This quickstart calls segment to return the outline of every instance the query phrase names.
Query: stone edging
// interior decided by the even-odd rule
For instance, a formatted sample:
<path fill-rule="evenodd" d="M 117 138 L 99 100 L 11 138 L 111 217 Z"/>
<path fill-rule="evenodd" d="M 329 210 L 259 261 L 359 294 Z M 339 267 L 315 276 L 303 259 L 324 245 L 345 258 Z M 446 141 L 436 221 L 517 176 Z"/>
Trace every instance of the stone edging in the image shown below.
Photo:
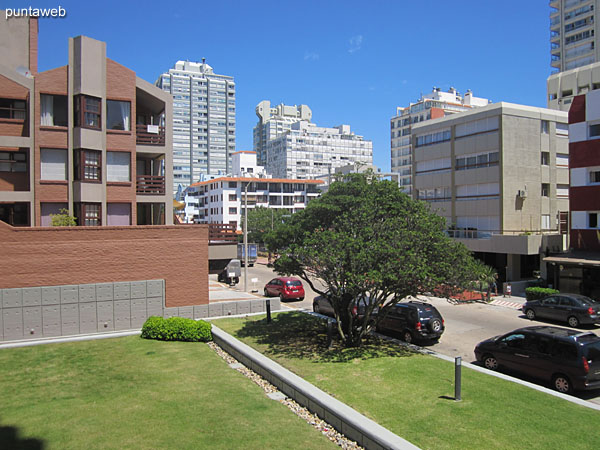
<path fill-rule="evenodd" d="M 367 449 L 419 449 L 417 447 L 314 386 L 285 368 L 220 329 L 212 324 L 213 341 L 247 367 L 257 373 L 279 389 L 285 394 L 333 426 L 343 434 Z"/>

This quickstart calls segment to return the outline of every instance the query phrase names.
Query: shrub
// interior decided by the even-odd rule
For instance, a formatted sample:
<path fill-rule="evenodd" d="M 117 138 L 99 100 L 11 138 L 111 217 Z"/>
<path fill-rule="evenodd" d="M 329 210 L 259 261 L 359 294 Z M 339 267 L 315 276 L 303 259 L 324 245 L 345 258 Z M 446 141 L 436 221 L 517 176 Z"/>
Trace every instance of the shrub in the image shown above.
<path fill-rule="evenodd" d="M 558 294 L 560 291 L 553 289 L 549 288 L 535 287 L 528 287 L 525 291 L 527 300 L 534 300 L 541 299 L 553 294 Z"/>
<path fill-rule="evenodd" d="M 205 342 L 212 340 L 211 325 L 206 322 L 201 320 L 197 321 L 192 319 L 176 317 L 166 319 L 156 316 L 152 316 L 147 319 L 142 328 L 141 338 L 170 341 Z"/>

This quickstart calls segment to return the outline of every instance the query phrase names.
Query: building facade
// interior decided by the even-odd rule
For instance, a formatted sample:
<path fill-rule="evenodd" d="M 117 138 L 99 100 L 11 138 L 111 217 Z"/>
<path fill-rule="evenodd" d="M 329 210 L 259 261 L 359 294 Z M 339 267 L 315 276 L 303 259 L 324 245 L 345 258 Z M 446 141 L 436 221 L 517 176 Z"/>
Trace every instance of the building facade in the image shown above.
<path fill-rule="evenodd" d="M 222 177 L 194 184 L 188 187 L 185 193 L 186 211 L 185 222 L 190 223 L 221 223 L 234 225 L 241 231 L 241 222 L 246 204 L 249 209 L 262 207 L 287 210 L 290 215 L 305 208 L 309 201 L 317 197 L 320 193 L 319 186 L 324 182 L 317 180 L 283 179 L 273 178 L 266 174 L 263 167 L 257 165 L 256 152 L 242 151 L 232 154 L 233 176 Z"/>
<path fill-rule="evenodd" d="M 253 149 L 257 154 L 257 158 L 258 164 L 265 166 L 267 162 L 267 143 L 286 131 L 290 130 L 292 124 L 301 120 L 310 122 L 312 118 L 312 112 L 307 105 L 293 106 L 287 106 L 281 103 L 272 109 L 269 101 L 265 100 L 259 103 L 256 107 L 256 114 L 259 120 L 253 131 Z"/>
<path fill-rule="evenodd" d="M 574 98 L 579 95 L 584 95 L 591 91 L 600 89 L 600 62 L 570 70 L 553 74 L 548 77 L 547 82 L 547 104 L 549 108 L 568 112 Z"/>
<path fill-rule="evenodd" d="M 567 114 L 563 112 L 506 103 L 496 103 L 470 111 L 415 125 L 412 130 L 414 157 L 412 166 L 414 183 L 413 197 L 427 201 L 435 211 L 446 219 L 450 235 L 462 242 L 482 260 L 498 270 L 501 281 L 518 281 L 534 277 L 539 270 L 544 278 L 547 274 L 539 256 L 548 251 L 562 251 L 566 246 L 566 219 L 568 208 L 569 176 L 569 158 Z"/>
<path fill-rule="evenodd" d="M 302 179 L 312 179 L 322 175 L 334 173 L 336 168 L 355 163 L 359 164 L 372 165 L 373 159 L 373 149 L 372 142 L 350 131 L 350 125 L 342 125 L 332 128 L 319 127 L 315 124 L 303 120 L 292 124 L 290 129 L 267 143 L 267 162 L 265 168 L 268 173 L 277 178 Z"/>
<path fill-rule="evenodd" d="M 600 31 L 599 26 L 595 18 L 595 12 L 600 4 L 599 0 L 550 0 L 549 4 L 551 9 L 550 18 L 551 65 L 556 72 L 566 71 L 591 64 L 600 61 L 600 49 L 598 45 L 597 36 Z"/>
<path fill-rule="evenodd" d="M 133 71 L 106 57 L 106 43 L 82 36 L 69 39 L 69 65 L 42 72 L 37 71 L 37 50 L 38 28 L 37 19 L 13 18 L 0 23 L 0 41 L 16 44 L 0 47 L 0 220 L 15 226 L 47 226 L 51 224 L 51 216 L 65 209 L 77 218 L 77 225 L 152 225 L 173 223 L 171 197 L 164 187 L 172 185 L 171 132 L 171 97 L 138 77 Z"/>
<path fill-rule="evenodd" d="M 414 124 L 432 119 L 441 118 L 451 114 L 468 110 L 474 107 L 485 106 L 490 102 L 486 99 L 474 97 L 470 90 L 462 97 L 453 87 L 447 92 L 443 92 L 438 88 L 434 87 L 431 93 L 421 97 L 416 103 L 412 103 L 407 107 L 398 107 L 396 115 L 390 120 L 391 134 L 391 167 L 392 172 L 400 174 L 400 184 L 406 192 L 410 193 L 412 189 L 412 177 L 411 173 L 412 163 L 412 152 L 411 129 Z"/>
<path fill-rule="evenodd" d="M 549 277 L 562 292 L 580 293 L 595 298 L 600 298 L 600 91 L 593 91 L 586 94 L 574 97 L 569 113 L 570 183 L 569 199 L 570 203 L 570 251 L 565 254 L 553 255 L 544 259 L 553 275 Z"/>
<path fill-rule="evenodd" d="M 235 104 L 235 86 L 234 77 L 216 74 L 203 58 L 202 63 L 185 61 L 178 61 L 173 68 L 161 75 L 155 83 L 158 87 L 172 95 L 173 101 L 173 194 L 177 193 L 179 186 L 183 188 L 200 180 L 202 174 L 211 175 L 223 175 L 231 171 L 231 155 L 235 150 L 236 109 Z"/>

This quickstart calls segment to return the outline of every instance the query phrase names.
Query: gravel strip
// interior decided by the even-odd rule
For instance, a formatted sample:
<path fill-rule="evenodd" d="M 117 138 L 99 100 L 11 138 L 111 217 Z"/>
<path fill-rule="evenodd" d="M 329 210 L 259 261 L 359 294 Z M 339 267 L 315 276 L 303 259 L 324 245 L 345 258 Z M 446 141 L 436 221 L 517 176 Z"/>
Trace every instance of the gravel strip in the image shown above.
<path fill-rule="evenodd" d="M 317 429 L 323 434 L 332 442 L 344 449 L 362 449 L 364 448 L 337 431 L 330 425 L 290 398 L 286 397 L 285 399 L 279 401 L 285 405 L 298 416 Z M 234 358 L 219 346 L 213 342 L 209 342 L 208 345 L 229 364 L 239 364 L 240 367 L 235 369 L 253 381 L 258 385 L 268 394 L 278 392 L 278 389 L 259 375 L 240 363 Z"/>

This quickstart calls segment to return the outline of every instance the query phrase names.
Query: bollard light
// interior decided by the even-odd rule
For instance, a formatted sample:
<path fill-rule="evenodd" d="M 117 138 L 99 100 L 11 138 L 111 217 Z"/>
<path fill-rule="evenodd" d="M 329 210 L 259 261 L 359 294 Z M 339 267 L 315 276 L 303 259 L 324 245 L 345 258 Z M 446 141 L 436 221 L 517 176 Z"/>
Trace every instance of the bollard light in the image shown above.
<path fill-rule="evenodd" d="M 267 299 L 266 302 L 266 309 L 267 319 L 267 323 L 271 323 L 271 308 L 270 299 Z"/>
<path fill-rule="evenodd" d="M 461 369 L 462 365 L 461 364 L 462 359 L 459 355 L 459 357 L 455 357 L 455 401 L 461 401 Z"/>

